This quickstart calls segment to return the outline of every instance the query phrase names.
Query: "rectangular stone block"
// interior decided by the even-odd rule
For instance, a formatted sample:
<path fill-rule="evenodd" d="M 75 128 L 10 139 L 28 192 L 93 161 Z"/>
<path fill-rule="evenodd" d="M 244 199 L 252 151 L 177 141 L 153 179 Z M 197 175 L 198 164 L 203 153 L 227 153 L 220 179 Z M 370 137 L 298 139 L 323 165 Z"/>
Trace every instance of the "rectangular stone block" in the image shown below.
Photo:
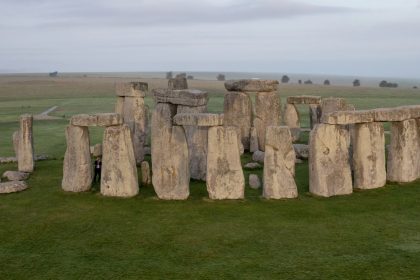
<path fill-rule="evenodd" d="M 196 90 L 193 89 L 179 90 L 159 89 L 155 89 L 153 92 L 156 103 L 168 103 L 176 105 L 195 106 L 203 106 L 207 104 L 208 100 L 208 93 L 204 91 Z"/>
<path fill-rule="evenodd" d="M 226 81 L 224 85 L 225 85 L 226 90 L 230 91 L 249 92 L 268 92 L 277 91 L 278 89 L 279 82 L 276 80 L 266 80 L 248 79 L 244 79 L 242 80 L 232 80 Z"/>
<path fill-rule="evenodd" d="M 96 126 L 97 124 L 97 116 L 95 115 L 81 114 L 77 114 L 79 115 L 73 115 L 70 120 L 70 124 L 74 126 L 87 126 L 85 127 L 92 126 Z"/>
<path fill-rule="evenodd" d="M 116 83 L 115 89 L 116 93 L 117 96 L 126 97 L 145 97 L 148 90 L 148 85 L 147 83 L 139 82 L 130 82 L 128 83 Z"/>
<path fill-rule="evenodd" d="M 409 108 L 405 107 L 397 107 L 393 108 L 382 108 L 374 109 L 374 118 L 375 122 L 389 122 L 402 121 L 407 120 L 411 118 L 411 113 Z"/>
<path fill-rule="evenodd" d="M 420 118 L 420 105 L 407 105 L 409 106 L 405 106 L 399 107 L 405 110 L 409 110 L 410 114 L 410 119 L 416 119 Z"/>
<path fill-rule="evenodd" d="M 196 126 L 205 127 L 218 126 L 222 126 L 223 124 L 223 114 L 200 113 L 196 114 L 190 113 L 180 113 L 176 115 L 175 116 L 173 120 L 173 121 L 175 125 Z"/>
<path fill-rule="evenodd" d="M 321 102 L 321 97 L 319 96 L 303 95 L 301 96 L 291 96 L 287 98 L 287 103 L 290 104 L 320 104 Z"/>
<path fill-rule="evenodd" d="M 121 125 L 123 122 L 121 115 L 116 113 L 99 113 L 97 114 L 90 115 L 86 114 L 80 114 L 72 116 L 70 120 L 70 124 L 74 126 L 100 126 L 104 127 L 109 126 Z"/>
<path fill-rule="evenodd" d="M 334 124 L 343 125 L 360 123 L 364 123 L 373 122 L 374 120 L 374 112 L 370 110 L 361 110 L 357 111 L 338 111 L 330 113 L 323 115 L 321 121 L 326 124 Z"/>

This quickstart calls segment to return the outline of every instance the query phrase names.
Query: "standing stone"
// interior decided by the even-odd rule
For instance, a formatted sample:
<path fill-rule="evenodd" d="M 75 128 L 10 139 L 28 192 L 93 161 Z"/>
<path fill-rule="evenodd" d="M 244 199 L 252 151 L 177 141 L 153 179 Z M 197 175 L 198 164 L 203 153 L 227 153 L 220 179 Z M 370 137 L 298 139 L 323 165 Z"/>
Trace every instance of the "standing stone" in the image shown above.
<path fill-rule="evenodd" d="M 168 81 L 168 88 L 174 90 L 181 90 L 188 89 L 188 85 L 187 78 L 182 76 L 177 76 L 176 78 L 170 79 Z"/>
<path fill-rule="evenodd" d="M 265 146 L 265 142 L 266 130 L 268 126 L 279 126 L 281 117 L 281 108 L 280 99 L 277 92 L 257 92 L 255 102 L 255 111 L 254 126 L 257 130 L 259 149 L 264 152 Z"/>
<path fill-rule="evenodd" d="M 207 147 L 208 127 L 195 126 L 189 125 L 183 125 L 188 145 L 189 153 L 189 160 L 190 174 L 191 178 L 198 180 L 206 180 L 207 158 Z M 207 113 L 207 106 L 202 106 L 192 107 L 181 105 L 179 105 L 177 109 L 177 114 L 184 113 Z"/>
<path fill-rule="evenodd" d="M 257 131 L 255 127 L 251 127 L 250 134 L 250 152 L 253 153 L 259 150 L 258 138 Z"/>
<path fill-rule="evenodd" d="M 89 134 L 88 127 L 84 127 L 69 125 L 66 129 L 66 133 L 67 147 L 64 158 L 63 169 L 62 189 L 65 191 L 74 192 L 82 192 L 87 191 L 90 189 L 92 181 L 92 166 L 90 154 Z"/>
<path fill-rule="evenodd" d="M 139 191 L 137 170 L 136 165 L 131 134 L 129 127 L 125 124 L 120 126 L 112 126 L 105 128 L 103 142 L 103 153 L 101 177 L 101 194 L 105 196 L 126 197 L 131 197 L 137 195 Z"/>
<path fill-rule="evenodd" d="M 295 105 L 293 104 L 287 104 L 285 105 L 284 114 L 284 122 L 286 126 L 288 126 L 291 132 L 293 142 L 298 141 L 300 136 L 300 119 L 298 111 Z"/>
<path fill-rule="evenodd" d="M 351 109 L 347 106 L 346 100 L 342 98 L 331 97 L 329 98 L 323 98 L 321 102 L 322 114 L 322 116 L 337 111 L 342 111 L 347 109 Z"/>
<path fill-rule="evenodd" d="M 324 124 L 319 124 L 314 127 L 310 134 L 309 176 L 309 189 L 311 193 L 320 196 L 328 197 L 336 195 L 343 195 L 352 193 L 352 181 L 350 164 L 349 159 L 349 152 L 350 138 L 349 133 L 345 126 Z"/>
<path fill-rule="evenodd" d="M 387 161 L 387 179 L 390 181 L 403 183 L 414 181 L 420 177 L 420 139 L 419 130 L 420 120 L 409 119 L 404 121 L 391 123 L 391 138 Z"/>
<path fill-rule="evenodd" d="M 244 198 L 244 191 L 245 183 L 244 176 L 240 160 L 240 156 L 238 148 L 236 129 L 233 127 L 226 127 L 219 126 L 209 128 L 208 139 L 207 177 L 206 183 L 210 199 L 240 199 Z"/>
<path fill-rule="evenodd" d="M 289 128 L 284 126 L 271 126 L 267 128 L 264 164 L 264 173 L 263 196 L 268 199 L 296 198 L 298 195 L 297 187 L 294 178 L 295 174 L 295 159 L 296 157 L 292 142 L 292 137 Z"/>
<path fill-rule="evenodd" d="M 20 118 L 19 142 L 18 157 L 18 170 L 22 172 L 33 172 L 34 168 L 34 160 L 33 137 L 33 128 L 32 130 L 33 123 L 33 119 L 32 115 L 22 115 Z"/>
<path fill-rule="evenodd" d="M 13 148 L 15 153 L 15 157 L 18 158 L 19 144 L 19 130 L 13 133 L 12 138 Z"/>
<path fill-rule="evenodd" d="M 234 126 L 240 129 L 241 134 L 240 135 L 241 142 L 245 150 L 249 150 L 250 144 L 250 132 L 252 117 L 252 103 L 250 98 L 247 93 L 239 92 L 227 92 L 224 97 L 224 126 Z"/>
<path fill-rule="evenodd" d="M 181 126 L 172 126 L 172 119 L 176 113 L 176 105 L 165 103 L 158 103 L 153 113 L 152 120 L 152 179 L 154 188 L 156 193 L 160 199 L 171 200 L 183 200 L 188 198 L 189 194 L 189 181 L 190 179 L 188 146 L 184 130 Z"/>
<path fill-rule="evenodd" d="M 382 187 L 386 184 L 385 153 L 385 144 L 384 129 L 382 123 L 371 122 L 373 123 L 367 123 L 355 124 L 353 130 L 354 136 L 352 139 L 353 161 L 354 179 L 354 187 L 362 189 L 370 189 Z"/>
<path fill-rule="evenodd" d="M 261 186 L 261 182 L 258 176 L 259 175 L 254 174 L 250 174 L 249 177 L 249 186 L 253 189 L 259 189 Z"/>
<path fill-rule="evenodd" d="M 309 107 L 310 126 L 311 129 L 313 129 L 315 125 L 320 123 L 321 118 L 322 114 L 322 110 L 320 105 L 316 104 L 310 104 Z"/>
<path fill-rule="evenodd" d="M 142 185 L 151 185 L 152 181 L 151 177 L 150 170 L 149 162 L 145 161 L 144 160 L 141 164 L 141 179 Z"/>

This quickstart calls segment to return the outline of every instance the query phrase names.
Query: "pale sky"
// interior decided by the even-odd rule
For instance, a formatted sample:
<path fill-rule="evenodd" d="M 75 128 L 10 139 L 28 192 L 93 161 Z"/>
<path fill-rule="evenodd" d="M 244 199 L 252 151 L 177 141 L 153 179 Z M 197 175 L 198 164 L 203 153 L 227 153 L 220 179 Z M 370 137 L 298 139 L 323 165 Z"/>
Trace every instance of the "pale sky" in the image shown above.
<path fill-rule="evenodd" d="M 420 78 L 420 0 L 351 0 L 345 1 L 319 0 L 119 0 L 85 1 L 79 0 L 0 0 L 0 72 L 48 72 L 56 70 L 61 72 L 164 71 L 231 71 L 323 74 Z"/>

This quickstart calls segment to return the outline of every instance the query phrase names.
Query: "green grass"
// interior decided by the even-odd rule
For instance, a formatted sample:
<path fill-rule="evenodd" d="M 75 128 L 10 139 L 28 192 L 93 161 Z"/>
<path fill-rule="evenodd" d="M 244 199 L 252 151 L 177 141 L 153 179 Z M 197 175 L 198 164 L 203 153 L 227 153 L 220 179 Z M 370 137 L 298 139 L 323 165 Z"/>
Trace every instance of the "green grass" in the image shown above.
<path fill-rule="evenodd" d="M 30 189 L 21 193 L 0 196 L 0 279 L 415 279 L 420 278 L 420 182 L 401 185 L 390 184 L 383 188 L 369 191 L 358 191 L 348 196 L 325 198 L 312 197 L 308 192 L 308 162 L 297 165 L 296 180 L 299 191 L 299 199 L 275 201 L 261 199 L 261 191 L 246 187 L 246 199 L 239 201 L 209 201 L 204 182 L 190 181 L 191 197 L 185 201 L 158 201 L 151 186 L 142 186 L 138 197 L 127 199 L 108 198 L 99 195 L 97 183 L 91 192 L 74 194 L 61 191 L 62 161 L 65 149 L 64 127 L 69 123 L 67 119 L 72 113 L 104 112 L 112 110 L 114 101 L 112 87 L 114 80 L 53 80 L 36 78 L 0 78 L 0 155 L 12 155 L 11 133 L 18 128 L 17 116 L 23 112 L 38 113 L 56 105 L 61 107 L 53 114 L 65 119 L 34 122 L 34 133 L 36 152 L 50 154 L 55 159 L 37 163 L 36 170 L 28 181 Z M 310 94 L 345 96 L 359 108 L 368 108 L 418 103 L 415 92 L 407 90 L 364 89 L 298 86 L 282 86 L 281 95 Z M 207 89 L 211 94 L 210 111 L 219 112 L 223 103 L 222 83 L 193 81 L 197 88 Z M 100 142 L 103 129 L 90 129 L 92 143 Z M 0 165 L 0 172 L 17 169 L 16 164 Z M 244 170 L 246 178 L 252 173 L 262 175 L 262 168 L 255 171 Z M 243 164 L 250 161 L 251 156 L 247 153 L 242 159 Z M 151 79 L 151 84 L 161 86 L 165 82 Z M 147 103 L 153 105 L 149 96 Z M 308 140 L 305 132 L 303 141 Z"/>

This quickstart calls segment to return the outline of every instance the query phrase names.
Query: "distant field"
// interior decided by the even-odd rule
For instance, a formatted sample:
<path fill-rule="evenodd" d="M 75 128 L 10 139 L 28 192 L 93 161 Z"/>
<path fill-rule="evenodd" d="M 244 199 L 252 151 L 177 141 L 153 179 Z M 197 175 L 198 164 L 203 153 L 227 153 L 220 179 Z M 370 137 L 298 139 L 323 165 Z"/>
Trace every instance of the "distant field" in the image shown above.
<path fill-rule="evenodd" d="M 22 193 L 0 196 L 0 279 L 358 279 L 420 279 L 420 182 L 402 185 L 390 184 L 383 188 L 369 191 L 356 191 L 353 195 L 326 199 L 314 197 L 308 193 L 308 162 L 297 165 L 296 178 L 300 198 L 284 201 L 266 201 L 260 197 L 261 191 L 247 187 L 244 201 L 209 201 L 204 182 L 190 181 L 191 197 L 186 201 L 158 201 L 152 187 L 141 187 L 139 196 L 131 199 L 106 198 L 99 195 L 97 183 L 91 192 L 74 194 L 61 192 L 62 160 L 66 146 L 64 130 L 71 115 L 81 113 L 110 112 L 115 109 L 114 82 L 139 80 L 148 82 L 150 88 L 166 87 L 167 79 L 141 79 L 113 77 L 79 77 L 71 75 L 54 78 L 35 76 L 0 76 L 0 156 L 13 156 L 11 140 L 12 134 L 18 127 L 18 116 L 24 113 L 38 114 L 53 106 L 58 106 L 58 110 L 52 113 L 56 120 L 34 121 L 35 153 L 51 155 L 54 159 L 37 163 L 36 170 L 29 180 L 30 189 Z M 415 104 L 420 104 L 420 90 L 340 87 L 336 86 L 281 85 L 279 90 L 283 105 L 288 95 L 312 95 L 344 97 L 359 109 Z M 189 81 L 190 87 L 208 91 L 210 95 L 209 111 L 222 112 L 225 89 L 222 82 L 201 80 Z M 102 128 L 90 129 L 92 145 L 102 140 Z M 304 126 L 308 126 L 307 107 L 299 107 Z M 0 165 L 0 173 L 17 168 L 15 164 Z M 245 170 L 246 181 L 250 172 L 262 176 L 262 168 L 254 171 Z M 153 108 L 153 99 L 148 95 L 145 102 Z M 249 162 L 251 155 L 245 154 L 242 158 L 243 163 Z"/>

